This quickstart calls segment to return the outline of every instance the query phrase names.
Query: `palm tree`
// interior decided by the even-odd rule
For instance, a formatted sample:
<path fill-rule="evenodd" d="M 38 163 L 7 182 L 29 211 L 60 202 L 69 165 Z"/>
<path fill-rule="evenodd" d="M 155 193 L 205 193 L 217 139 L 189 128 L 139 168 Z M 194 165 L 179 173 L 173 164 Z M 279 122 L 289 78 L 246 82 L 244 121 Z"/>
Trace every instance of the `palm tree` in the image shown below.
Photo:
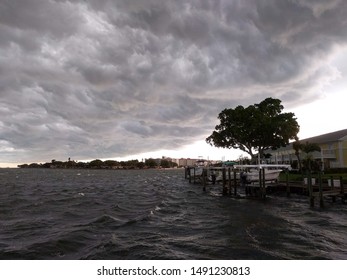
<path fill-rule="evenodd" d="M 305 154 L 306 152 L 306 160 L 308 164 L 308 170 L 312 171 L 311 170 L 311 164 L 313 157 L 311 153 L 316 152 L 314 151 L 320 152 L 321 150 L 320 146 L 318 144 L 314 143 L 312 143 L 306 142 L 306 143 L 302 145 L 302 150 Z"/>
<path fill-rule="evenodd" d="M 297 141 L 293 142 L 293 149 L 295 150 L 295 154 L 297 157 L 299 166 L 299 170 L 302 171 L 302 167 L 300 155 L 300 151 L 302 150 L 302 144 L 298 141 L 300 140 L 295 140 Z"/>
<path fill-rule="evenodd" d="M 295 151 L 295 155 L 297 156 L 299 165 L 299 169 L 302 170 L 302 166 L 300 156 L 300 151 L 304 152 L 306 154 L 305 158 L 305 162 L 307 162 L 308 171 L 309 170 L 311 170 L 311 164 L 313 157 L 311 153 L 315 152 L 316 151 L 320 152 L 321 150 L 320 146 L 318 144 L 314 143 L 307 142 L 304 144 L 300 143 L 298 140 L 293 143 L 293 148 Z"/>

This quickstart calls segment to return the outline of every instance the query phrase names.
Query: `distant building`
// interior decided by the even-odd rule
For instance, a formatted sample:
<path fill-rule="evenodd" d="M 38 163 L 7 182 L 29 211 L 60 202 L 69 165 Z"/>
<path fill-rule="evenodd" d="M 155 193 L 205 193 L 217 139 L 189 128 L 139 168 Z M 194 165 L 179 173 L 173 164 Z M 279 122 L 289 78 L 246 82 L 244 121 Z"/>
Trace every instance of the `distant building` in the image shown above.
<path fill-rule="evenodd" d="M 321 162 L 322 169 L 337 168 L 347 168 L 347 129 L 343 130 L 337 131 L 313 137 L 300 140 L 300 143 L 305 144 L 306 142 L 318 144 L 321 148 L 321 152 L 313 152 L 312 155 L 313 159 Z M 271 157 L 266 160 L 270 163 L 286 164 L 290 164 L 297 160 L 297 157 L 293 148 L 293 143 L 291 143 L 285 147 L 280 148 L 275 150 L 268 150 L 264 152 L 271 154 Z M 303 158 L 304 154 L 300 156 Z"/>
<path fill-rule="evenodd" d="M 178 161 L 178 166 L 191 166 L 195 164 L 197 160 L 197 159 L 184 158 L 180 158 Z"/>
<path fill-rule="evenodd" d="M 187 166 L 187 159 L 183 158 L 182 158 L 178 160 L 178 166 Z"/>

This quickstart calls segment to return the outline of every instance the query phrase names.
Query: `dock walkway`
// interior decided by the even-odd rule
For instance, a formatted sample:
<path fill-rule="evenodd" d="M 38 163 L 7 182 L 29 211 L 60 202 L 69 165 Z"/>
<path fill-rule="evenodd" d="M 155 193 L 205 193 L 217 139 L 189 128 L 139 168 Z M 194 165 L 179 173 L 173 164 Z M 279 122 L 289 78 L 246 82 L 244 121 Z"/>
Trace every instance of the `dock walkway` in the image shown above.
<path fill-rule="evenodd" d="M 234 169 L 230 167 L 185 167 L 185 177 L 191 183 L 202 185 L 204 192 L 209 185 L 221 185 L 223 195 L 230 195 L 236 197 L 241 197 L 252 198 L 256 197 L 261 198 L 265 198 L 267 194 L 277 192 L 285 192 L 289 198 L 292 193 L 295 193 L 305 195 L 309 197 L 309 202 L 311 207 L 314 207 L 315 200 L 318 200 L 320 207 L 324 207 L 324 198 L 331 198 L 334 203 L 338 197 L 343 203 L 345 203 L 347 194 L 347 186 L 345 187 L 343 183 L 342 176 L 338 179 L 331 178 L 326 184 L 322 182 L 321 174 L 318 174 L 318 178 L 313 179 L 309 176 L 304 182 L 290 182 L 288 179 L 288 171 L 285 181 L 269 180 L 265 180 L 265 169 L 259 169 L 259 178 L 256 182 L 246 183 L 240 179 L 240 174 Z"/>

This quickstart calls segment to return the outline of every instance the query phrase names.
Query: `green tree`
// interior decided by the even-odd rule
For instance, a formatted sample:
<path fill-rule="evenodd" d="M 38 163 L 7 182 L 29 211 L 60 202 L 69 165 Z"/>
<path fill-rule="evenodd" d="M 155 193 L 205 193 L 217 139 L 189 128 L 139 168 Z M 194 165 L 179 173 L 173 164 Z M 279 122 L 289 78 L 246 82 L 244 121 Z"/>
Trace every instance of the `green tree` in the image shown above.
<path fill-rule="evenodd" d="M 145 160 L 145 165 L 150 168 L 154 168 L 157 167 L 157 162 L 152 158 L 148 159 Z"/>
<path fill-rule="evenodd" d="M 161 166 L 163 168 L 170 168 L 171 166 L 170 167 L 170 162 L 169 161 L 165 159 L 161 159 L 160 167 Z"/>
<path fill-rule="evenodd" d="M 108 167 L 108 168 L 112 168 L 118 166 L 119 164 L 117 161 L 113 160 L 106 160 L 105 162 L 104 160 L 104 165 Z"/>
<path fill-rule="evenodd" d="M 87 168 L 88 167 L 88 163 L 84 162 L 77 162 L 76 164 L 77 168 Z"/>
<path fill-rule="evenodd" d="M 89 164 L 89 167 L 92 168 L 101 168 L 101 167 L 103 163 L 103 161 L 99 159 L 94 159 L 96 160 L 92 160 Z"/>
<path fill-rule="evenodd" d="M 295 150 L 295 154 L 297 157 L 299 165 L 299 170 L 303 171 L 302 170 L 302 163 L 304 163 L 305 168 L 309 170 L 313 169 L 312 168 L 313 157 L 312 153 L 316 151 L 320 153 L 321 149 L 319 145 L 315 143 L 311 143 L 307 141 L 306 143 L 302 143 L 298 140 L 293 143 L 293 149 Z M 302 161 L 300 156 L 301 152 L 305 153 L 305 157 Z"/>
<path fill-rule="evenodd" d="M 306 154 L 305 156 L 304 163 L 306 168 L 310 171 L 312 170 L 312 167 L 313 157 L 312 153 L 316 151 L 320 153 L 321 149 L 319 145 L 315 143 L 306 142 L 306 143 L 301 145 L 301 150 Z"/>
<path fill-rule="evenodd" d="M 220 124 L 218 124 L 213 132 L 206 140 L 208 143 L 217 147 L 239 149 L 249 154 L 254 159 L 256 150 L 263 158 L 264 150 L 271 149 L 275 149 L 288 144 L 291 139 L 296 139 L 299 131 L 299 126 L 296 120 L 294 113 L 282 113 L 283 107 L 281 104 L 281 100 L 272 98 L 267 98 L 258 104 L 251 105 L 245 108 L 241 105 L 234 108 L 224 109 L 219 115 Z"/>
<path fill-rule="evenodd" d="M 126 164 L 127 166 L 127 168 L 134 169 L 136 168 L 139 162 L 137 159 L 135 160 L 128 160 Z"/>
<path fill-rule="evenodd" d="M 301 148 L 302 150 L 302 145 L 298 139 L 294 142 L 293 143 L 293 148 L 295 152 L 296 157 L 297 157 L 299 168 L 300 171 L 302 171 L 302 164 L 300 154 Z"/>
<path fill-rule="evenodd" d="M 171 160 L 165 159 L 161 159 L 160 166 L 164 168 L 168 168 L 177 167 L 177 163 L 172 162 Z"/>
<path fill-rule="evenodd" d="M 145 163 L 143 162 L 138 162 L 136 166 L 137 168 L 142 169 L 145 167 Z"/>

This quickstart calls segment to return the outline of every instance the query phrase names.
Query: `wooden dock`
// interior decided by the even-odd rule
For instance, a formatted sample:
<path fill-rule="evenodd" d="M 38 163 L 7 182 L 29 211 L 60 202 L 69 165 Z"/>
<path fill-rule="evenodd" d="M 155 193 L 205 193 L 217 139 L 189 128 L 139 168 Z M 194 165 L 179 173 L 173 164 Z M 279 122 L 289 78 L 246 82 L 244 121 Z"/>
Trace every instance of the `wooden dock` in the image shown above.
<path fill-rule="evenodd" d="M 267 186 L 278 182 L 265 180 L 265 169 L 259 169 L 259 180 L 256 182 L 247 183 L 240 180 L 238 173 L 236 170 L 230 167 L 186 167 L 185 172 L 185 178 L 189 180 L 190 183 L 203 185 L 203 189 L 205 192 L 207 185 L 213 185 L 217 184 L 222 185 L 222 191 L 223 195 L 232 195 L 236 197 L 240 196 L 238 190 L 244 190 L 246 195 L 249 197 L 254 197 L 258 196 L 262 198 L 266 198 L 266 190 Z M 217 171 L 219 174 L 219 179 L 215 176 Z"/>
<path fill-rule="evenodd" d="M 264 199 L 268 193 L 281 192 L 285 192 L 289 198 L 292 193 L 295 193 L 305 195 L 309 197 L 309 203 L 311 207 L 314 207 L 316 199 L 319 203 L 320 207 L 324 207 L 324 198 L 331 198 L 334 203 L 338 198 L 341 199 L 342 203 L 345 203 L 347 195 L 347 188 L 343 183 L 342 177 L 337 179 L 331 177 L 328 183 L 322 183 L 322 173 L 318 174 L 318 178 L 312 178 L 309 173 L 306 182 L 290 182 L 288 179 L 288 171 L 286 171 L 286 180 L 281 182 L 265 180 L 265 169 L 259 169 L 259 179 L 257 182 L 247 183 L 242 182 L 239 177 L 236 170 L 231 167 L 185 167 L 185 177 L 191 183 L 203 185 L 204 192 L 208 186 L 217 184 L 221 185 L 223 195 L 230 195 L 236 197 L 255 198 L 255 197 Z M 216 172 L 221 173 L 219 180 L 215 177 Z"/>

